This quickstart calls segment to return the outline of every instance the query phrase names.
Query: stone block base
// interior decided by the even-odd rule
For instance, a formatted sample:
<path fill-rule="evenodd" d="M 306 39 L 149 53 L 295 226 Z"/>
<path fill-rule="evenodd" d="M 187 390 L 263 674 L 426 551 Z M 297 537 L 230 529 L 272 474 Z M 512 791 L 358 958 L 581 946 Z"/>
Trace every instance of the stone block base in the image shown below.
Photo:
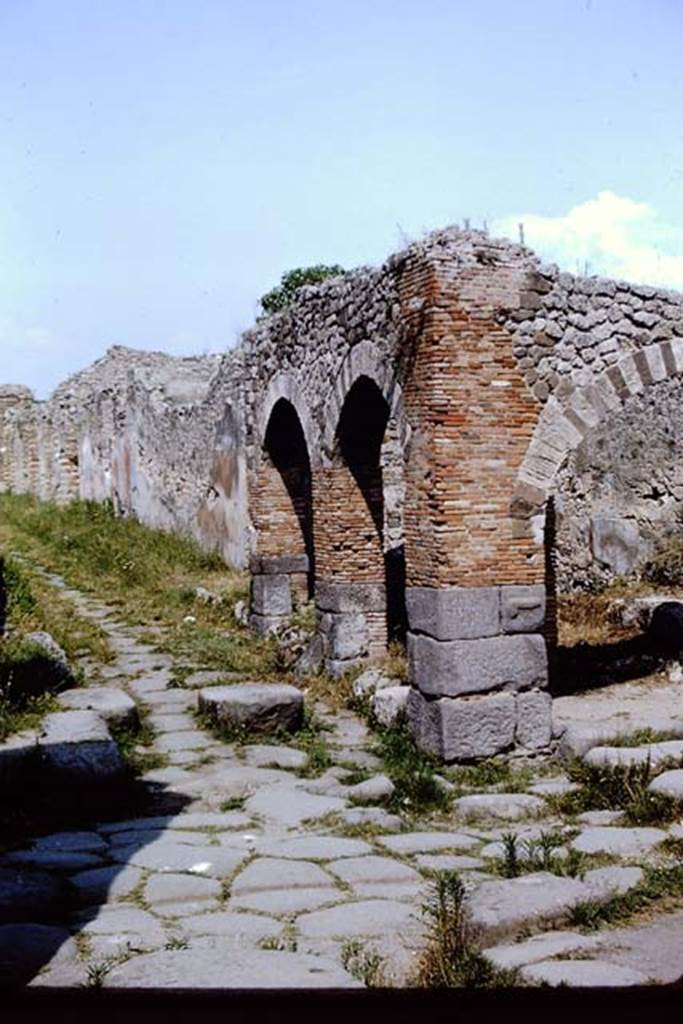
<path fill-rule="evenodd" d="M 443 641 L 424 635 L 408 634 L 408 648 L 412 682 L 425 694 L 451 697 L 497 690 L 525 690 L 533 687 L 543 689 L 548 684 L 548 669 L 545 639 L 538 634 L 503 635 L 484 638 Z"/>
<path fill-rule="evenodd" d="M 531 751 L 536 751 L 548 746 L 552 737 L 552 700 L 548 694 L 538 691 L 516 694 L 511 692 L 463 697 L 441 697 L 430 700 L 413 686 L 408 699 L 407 712 L 409 726 L 419 748 L 447 762 L 459 761 L 464 762 L 490 757 L 521 746 Z"/>
<path fill-rule="evenodd" d="M 319 581 L 316 586 L 316 606 L 318 613 L 318 631 L 322 641 L 326 670 L 336 677 L 369 658 L 383 654 L 386 648 L 386 601 L 385 588 L 379 584 L 350 584 Z"/>
<path fill-rule="evenodd" d="M 289 616 L 292 612 L 292 604 L 290 580 L 287 574 L 264 574 L 252 576 L 251 584 L 251 613 L 262 616 Z"/>

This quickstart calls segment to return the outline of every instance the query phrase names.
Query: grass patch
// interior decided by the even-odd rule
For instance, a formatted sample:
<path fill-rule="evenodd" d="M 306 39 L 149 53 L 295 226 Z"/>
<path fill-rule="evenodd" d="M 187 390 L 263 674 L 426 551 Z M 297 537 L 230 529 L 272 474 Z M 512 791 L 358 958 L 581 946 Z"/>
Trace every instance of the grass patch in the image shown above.
<path fill-rule="evenodd" d="M 524 792 L 535 779 L 535 772 L 527 765 L 517 767 L 508 761 L 489 759 L 476 764 L 461 766 L 445 769 L 444 775 L 463 791 L 490 791 L 495 788 L 501 791 L 513 793 L 518 792 Z"/>
<path fill-rule="evenodd" d="M 419 960 L 415 981 L 416 985 L 429 988 L 490 988 L 509 987 L 519 983 L 518 970 L 498 968 L 482 953 L 465 906 L 465 887 L 456 872 L 441 872 L 434 878 L 430 892 L 423 908 L 427 929 L 427 945 Z"/>
<path fill-rule="evenodd" d="M 650 792 L 648 786 L 651 780 L 668 766 L 662 764 L 654 772 L 649 761 L 643 764 L 616 766 L 594 766 L 577 759 L 568 766 L 568 777 L 579 785 L 578 790 L 565 794 L 548 798 L 549 805 L 559 813 L 572 816 L 591 810 L 622 810 L 626 823 L 633 825 L 657 825 L 676 819 L 680 813 L 676 801 L 663 795 Z"/>
<path fill-rule="evenodd" d="M 15 734 L 28 730 L 37 729 L 45 716 L 49 713 L 59 710 L 59 705 L 55 696 L 50 693 L 28 698 L 20 707 L 0 696 L 0 742 Z"/>
<path fill-rule="evenodd" d="M 137 777 L 147 771 L 167 767 L 168 763 L 167 755 L 158 751 L 139 749 L 152 747 L 156 733 L 148 720 L 147 713 L 138 707 L 138 721 L 134 724 L 113 724 L 109 726 L 112 737 L 118 745 L 122 755 L 128 766 L 133 777 Z"/>
<path fill-rule="evenodd" d="M 418 749 L 406 724 L 402 723 L 379 731 L 372 751 L 383 760 L 385 772 L 394 784 L 396 790 L 388 803 L 390 809 L 410 814 L 416 814 L 433 810 L 448 810 L 452 798 L 434 776 L 443 768 L 436 759 Z"/>
<path fill-rule="evenodd" d="M 589 931 L 596 930 L 605 925 L 623 923 L 655 903 L 661 911 L 667 901 L 679 901 L 683 894 L 683 858 L 679 858 L 673 866 L 645 867 L 645 875 L 641 882 L 626 893 L 613 895 L 603 899 L 592 899 L 579 902 L 572 908 L 569 921 L 571 925 Z"/>
<path fill-rule="evenodd" d="M 619 736 L 611 740 L 605 744 L 611 747 L 628 748 L 681 739 L 681 735 L 671 732 L 654 730 L 650 728 L 640 728 L 632 733 Z"/>
<path fill-rule="evenodd" d="M 368 949 L 366 943 L 358 939 L 346 939 L 342 945 L 341 960 L 343 967 L 356 979 L 369 988 L 382 986 L 383 980 L 384 958 L 378 952 Z"/>

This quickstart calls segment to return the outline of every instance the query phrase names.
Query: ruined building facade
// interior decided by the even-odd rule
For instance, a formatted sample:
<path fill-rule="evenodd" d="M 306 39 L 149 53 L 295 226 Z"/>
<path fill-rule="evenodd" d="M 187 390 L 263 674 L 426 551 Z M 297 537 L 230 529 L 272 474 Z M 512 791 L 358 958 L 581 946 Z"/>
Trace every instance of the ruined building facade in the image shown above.
<path fill-rule="evenodd" d="M 113 501 L 118 510 L 155 526 L 191 534 L 252 575 L 251 621 L 259 632 L 280 627 L 303 597 L 316 601 L 319 654 L 333 675 L 383 652 L 392 639 L 407 643 L 411 670 L 410 723 L 419 744 L 448 760 L 484 756 L 516 746 L 540 750 L 552 739 L 547 654 L 555 639 L 555 591 L 631 569 L 658 531 L 675 529 L 683 499 L 683 476 L 676 462 L 676 438 L 682 435 L 683 295 L 600 278 L 577 278 L 541 264 L 530 250 L 478 233 L 448 229 L 411 246 L 378 268 L 362 269 L 301 290 L 291 307 L 258 323 L 223 357 L 182 359 L 115 348 L 40 404 L 21 388 L 0 388 L 0 487 L 64 501 L 74 497 Z M 656 471 L 647 450 L 654 438 L 660 455 Z"/>

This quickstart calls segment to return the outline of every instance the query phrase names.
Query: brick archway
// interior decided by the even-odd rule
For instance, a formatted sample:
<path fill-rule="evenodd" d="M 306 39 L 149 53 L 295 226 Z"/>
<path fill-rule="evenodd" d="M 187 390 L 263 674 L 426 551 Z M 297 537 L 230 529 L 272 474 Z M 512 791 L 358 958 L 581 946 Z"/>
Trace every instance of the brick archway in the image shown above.
<path fill-rule="evenodd" d="M 314 574 L 313 505 L 311 463 L 307 441 L 299 414 L 292 401 L 285 397 L 276 397 L 268 411 L 252 481 L 252 520 L 255 533 L 255 552 L 250 561 L 251 577 L 251 621 L 256 630 L 263 633 L 277 628 L 284 623 L 296 604 L 312 597 Z"/>

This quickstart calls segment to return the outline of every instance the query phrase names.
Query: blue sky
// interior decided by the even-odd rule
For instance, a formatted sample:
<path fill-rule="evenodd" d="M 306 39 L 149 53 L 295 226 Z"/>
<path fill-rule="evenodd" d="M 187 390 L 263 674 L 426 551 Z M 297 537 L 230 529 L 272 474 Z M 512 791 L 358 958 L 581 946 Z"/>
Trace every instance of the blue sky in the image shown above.
<path fill-rule="evenodd" d="M 0 380 L 27 383 L 41 396 L 114 343 L 186 353 L 227 349 L 254 319 L 259 297 L 293 266 L 327 261 L 348 266 L 378 262 L 409 239 L 462 219 L 513 235 L 521 218 L 529 245 L 565 266 L 683 287 L 683 73 L 680 60 L 683 8 L 676 0 L 184 0 L 0 0 Z"/>

